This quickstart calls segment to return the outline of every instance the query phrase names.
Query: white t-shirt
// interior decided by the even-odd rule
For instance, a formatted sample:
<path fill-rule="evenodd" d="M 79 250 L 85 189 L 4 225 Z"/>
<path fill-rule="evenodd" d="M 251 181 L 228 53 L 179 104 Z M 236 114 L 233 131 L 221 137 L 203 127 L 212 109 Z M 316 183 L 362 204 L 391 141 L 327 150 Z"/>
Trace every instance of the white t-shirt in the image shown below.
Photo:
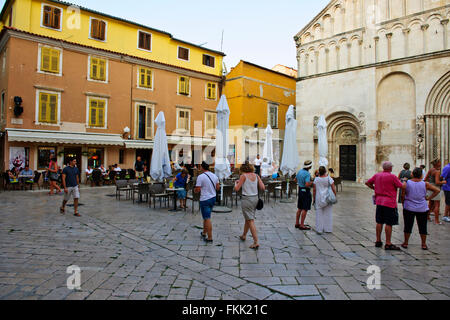
<path fill-rule="evenodd" d="M 88 175 L 92 174 L 93 170 L 94 169 L 86 169 L 86 174 Z"/>
<path fill-rule="evenodd" d="M 217 176 L 211 172 L 207 172 L 202 174 L 197 177 L 196 186 L 197 187 L 201 187 L 201 192 L 200 201 L 206 201 L 212 198 L 216 197 L 216 186 L 219 182 L 219 180 Z"/>
<path fill-rule="evenodd" d="M 120 167 L 116 167 L 118 168 L 114 168 L 114 171 L 119 172 L 121 172 L 122 171 Z"/>
<path fill-rule="evenodd" d="M 254 161 L 254 165 L 257 166 L 261 166 L 263 162 L 262 159 L 257 159 L 257 157 Z"/>

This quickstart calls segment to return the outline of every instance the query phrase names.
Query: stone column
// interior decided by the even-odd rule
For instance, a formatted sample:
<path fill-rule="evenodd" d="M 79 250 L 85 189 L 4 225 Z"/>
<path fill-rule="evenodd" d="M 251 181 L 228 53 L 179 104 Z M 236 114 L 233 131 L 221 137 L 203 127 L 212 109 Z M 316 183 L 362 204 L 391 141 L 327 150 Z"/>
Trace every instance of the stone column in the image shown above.
<path fill-rule="evenodd" d="M 423 33 L 423 52 L 424 54 L 427 53 L 427 42 L 426 31 L 429 27 L 429 25 L 427 24 L 425 24 L 421 26 L 421 29 Z"/>
<path fill-rule="evenodd" d="M 388 60 L 391 60 L 392 56 L 392 43 L 391 41 L 392 37 L 392 33 L 387 33 L 386 35 L 387 39 L 388 53 Z"/>
<path fill-rule="evenodd" d="M 340 46 L 338 45 L 336 45 L 336 69 L 339 70 L 340 70 Z"/>
<path fill-rule="evenodd" d="M 444 49 L 445 51 L 448 47 L 448 34 L 447 27 L 449 20 L 450 19 L 445 19 L 441 21 L 441 23 L 443 26 L 443 35 L 444 39 L 443 40 L 444 45 Z"/>
<path fill-rule="evenodd" d="M 351 49 L 352 45 L 351 43 L 347 43 L 347 68 L 350 68 L 351 66 Z"/>
<path fill-rule="evenodd" d="M 362 65 L 363 63 L 363 40 L 359 40 L 358 45 L 359 43 L 359 65 Z"/>
<path fill-rule="evenodd" d="M 403 30 L 405 45 L 404 49 L 405 55 L 405 57 L 408 57 L 409 55 L 409 39 L 410 29 L 408 28 L 404 29 Z"/>
<path fill-rule="evenodd" d="M 329 63 L 329 51 L 331 51 L 327 48 L 325 49 L 326 61 L 326 72 L 329 72 L 330 68 Z"/>
<path fill-rule="evenodd" d="M 315 70 L 316 68 L 315 73 L 318 74 L 319 72 L 319 51 L 315 51 Z"/>
<path fill-rule="evenodd" d="M 309 55 L 307 52 L 305 55 L 305 62 L 306 60 L 305 67 L 305 76 L 308 76 L 309 74 Z"/>
<path fill-rule="evenodd" d="M 374 44 L 375 54 L 375 63 L 379 62 L 379 36 L 375 36 L 377 37 L 374 37 L 375 45 Z"/>

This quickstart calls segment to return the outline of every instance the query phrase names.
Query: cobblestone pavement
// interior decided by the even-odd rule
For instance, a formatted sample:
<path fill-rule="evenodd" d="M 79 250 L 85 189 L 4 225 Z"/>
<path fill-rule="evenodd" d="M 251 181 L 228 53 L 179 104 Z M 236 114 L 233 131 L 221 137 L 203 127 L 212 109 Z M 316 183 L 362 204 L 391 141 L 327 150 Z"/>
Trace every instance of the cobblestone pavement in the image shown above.
<path fill-rule="evenodd" d="M 371 203 L 371 191 L 361 188 L 346 188 L 339 196 L 339 202 L 334 209 L 334 233 L 325 235 L 301 231 L 294 227 L 295 205 L 271 201 L 259 215 L 257 222 L 261 246 L 256 252 L 248 248 L 253 243 L 250 235 L 245 243 L 236 238 L 242 231 L 243 217 L 237 208 L 230 214 L 217 214 L 213 216 L 214 244 L 205 244 L 200 238 L 201 215 L 190 211 L 171 213 L 164 209 L 150 210 L 147 205 L 114 200 L 114 188 L 82 189 L 81 218 L 73 217 L 73 207 L 63 217 L 58 212 L 61 196 L 48 197 L 45 193 L 0 192 L 0 299 L 190 299 L 260 300 L 269 299 L 450 299 L 450 224 L 429 226 L 429 251 L 422 251 L 416 226 L 408 249 L 401 252 L 389 252 L 374 247 L 374 207 Z M 381 267 L 382 290 L 367 290 L 367 269 L 371 264 Z M 81 268 L 81 290 L 70 291 L 67 287 L 67 266 L 76 265 Z M 394 243 L 400 244 L 402 240 L 402 225 L 394 228 Z M 314 226 L 314 211 L 306 219 L 310 225 Z"/>

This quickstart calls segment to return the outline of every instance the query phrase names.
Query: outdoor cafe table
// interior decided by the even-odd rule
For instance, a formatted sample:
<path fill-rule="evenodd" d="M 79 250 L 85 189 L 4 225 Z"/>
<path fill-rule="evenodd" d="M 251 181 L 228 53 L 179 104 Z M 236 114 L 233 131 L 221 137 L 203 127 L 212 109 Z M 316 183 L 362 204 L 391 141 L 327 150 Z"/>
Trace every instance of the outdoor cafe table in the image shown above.
<path fill-rule="evenodd" d="M 18 176 L 19 184 L 20 184 L 20 188 L 23 190 L 27 180 L 31 180 L 33 179 L 33 175 L 22 175 L 22 174 Z"/>
<path fill-rule="evenodd" d="M 166 191 L 169 192 L 173 192 L 174 196 L 174 208 L 168 211 L 173 212 L 177 212 L 177 191 L 181 191 L 185 189 L 181 188 L 167 188 Z"/>

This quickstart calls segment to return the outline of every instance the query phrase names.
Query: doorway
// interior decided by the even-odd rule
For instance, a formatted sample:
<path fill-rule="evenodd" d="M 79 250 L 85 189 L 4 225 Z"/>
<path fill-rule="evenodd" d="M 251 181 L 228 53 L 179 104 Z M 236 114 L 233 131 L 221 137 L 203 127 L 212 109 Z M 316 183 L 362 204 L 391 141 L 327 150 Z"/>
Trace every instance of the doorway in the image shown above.
<path fill-rule="evenodd" d="M 140 155 L 142 161 L 143 161 L 148 168 L 150 167 L 152 152 L 154 150 L 150 149 L 137 149 L 136 152 L 136 157 L 135 161 Z M 134 166 L 134 163 L 133 164 Z"/>
<path fill-rule="evenodd" d="M 63 165 L 68 165 L 71 158 L 75 158 L 77 162 L 77 169 L 78 167 L 81 173 L 82 163 L 82 148 L 80 147 L 65 147 L 64 150 L 64 161 Z"/>
<path fill-rule="evenodd" d="M 356 167 L 357 160 L 356 145 L 341 145 L 340 148 L 340 176 L 343 180 L 350 181 L 356 181 L 357 165 Z"/>

